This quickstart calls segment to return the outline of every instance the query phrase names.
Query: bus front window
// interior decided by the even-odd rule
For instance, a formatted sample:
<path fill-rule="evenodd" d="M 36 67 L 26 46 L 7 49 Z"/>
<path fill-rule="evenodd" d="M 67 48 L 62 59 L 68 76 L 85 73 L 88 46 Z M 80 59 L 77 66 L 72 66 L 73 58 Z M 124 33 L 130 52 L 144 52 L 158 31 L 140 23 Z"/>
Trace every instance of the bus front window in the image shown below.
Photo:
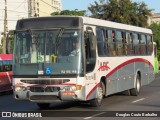
<path fill-rule="evenodd" d="M 16 69 L 14 74 L 20 75 L 24 75 L 24 74 L 28 75 L 32 75 L 32 74 L 36 75 L 39 71 L 44 71 L 44 74 L 54 74 L 52 75 L 61 74 L 80 74 L 83 72 L 82 63 L 82 43 L 81 30 L 77 29 L 55 29 L 53 30 L 41 30 L 31 31 L 31 33 L 27 31 L 21 31 L 17 32 L 15 39 L 14 54 L 14 59 L 15 65 L 12 69 Z M 46 73 L 45 69 L 50 69 L 51 71 L 50 73 Z"/>

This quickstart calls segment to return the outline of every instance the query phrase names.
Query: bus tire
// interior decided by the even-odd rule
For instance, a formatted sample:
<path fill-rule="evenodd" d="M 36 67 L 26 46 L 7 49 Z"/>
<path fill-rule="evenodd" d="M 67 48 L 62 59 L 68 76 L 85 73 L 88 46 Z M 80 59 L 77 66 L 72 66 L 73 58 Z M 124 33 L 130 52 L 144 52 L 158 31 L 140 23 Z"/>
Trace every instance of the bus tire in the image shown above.
<path fill-rule="evenodd" d="M 51 103 L 37 103 L 37 106 L 41 109 L 45 109 L 49 108 L 50 104 Z"/>
<path fill-rule="evenodd" d="M 96 98 L 89 101 L 91 106 L 96 107 L 100 107 L 101 106 L 104 95 L 105 91 L 105 87 L 103 82 L 100 82 L 100 84 L 97 89 L 97 97 Z"/>
<path fill-rule="evenodd" d="M 141 86 L 140 75 L 138 73 L 136 79 L 136 84 L 135 88 L 134 88 L 130 90 L 130 94 L 133 96 L 137 96 L 140 92 Z"/>

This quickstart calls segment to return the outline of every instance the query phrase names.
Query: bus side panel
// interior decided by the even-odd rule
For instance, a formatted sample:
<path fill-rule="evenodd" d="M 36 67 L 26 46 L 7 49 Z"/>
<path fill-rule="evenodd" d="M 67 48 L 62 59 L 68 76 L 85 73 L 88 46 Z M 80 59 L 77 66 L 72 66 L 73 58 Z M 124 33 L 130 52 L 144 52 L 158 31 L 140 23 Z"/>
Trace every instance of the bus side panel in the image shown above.
<path fill-rule="evenodd" d="M 149 69 L 149 83 L 153 81 L 155 79 L 154 68 L 150 66 Z"/>
<path fill-rule="evenodd" d="M 135 62 L 135 72 L 141 71 L 140 72 L 141 83 L 142 87 L 143 85 L 147 85 L 149 83 L 148 78 L 148 73 L 149 65 L 143 62 Z"/>
<path fill-rule="evenodd" d="M 3 91 L 4 91 L 12 89 L 12 72 L 1 72 L 0 75 L 0 92 Z"/>
<path fill-rule="evenodd" d="M 127 90 L 131 88 L 133 88 L 134 82 L 134 63 L 130 63 L 132 64 L 129 64 L 125 66 L 118 70 L 118 91 L 122 91 Z"/>
<path fill-rule="evenodd" d="M 107 95 L 113 94 L 117 92 L 117 81 L 118 73 L 116 70 L 116 72 L 111 75 L 111 76 L 107 78 Z"/>

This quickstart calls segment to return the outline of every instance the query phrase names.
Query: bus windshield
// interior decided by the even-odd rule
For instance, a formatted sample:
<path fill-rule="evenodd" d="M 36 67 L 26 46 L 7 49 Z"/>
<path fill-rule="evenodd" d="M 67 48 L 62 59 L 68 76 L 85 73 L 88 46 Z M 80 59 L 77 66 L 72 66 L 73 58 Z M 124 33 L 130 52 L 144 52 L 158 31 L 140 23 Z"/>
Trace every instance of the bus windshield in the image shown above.
<path fill-rule="evenodd" d="M 58 29 L 46 30 L 35 30 L 17 31 L 15 36 L 14 51 L 14 61 L 13 59 L 14 64 L 13 68 L 14 70 L 13 74 L 16 75 L 35 75 L 40 74 L 47 75 L 78 74 L 82 74 L 83 70 L 82 66 L 82 37 L 82 33 L 80 29 L 62 29 L 56 28 Z"/>

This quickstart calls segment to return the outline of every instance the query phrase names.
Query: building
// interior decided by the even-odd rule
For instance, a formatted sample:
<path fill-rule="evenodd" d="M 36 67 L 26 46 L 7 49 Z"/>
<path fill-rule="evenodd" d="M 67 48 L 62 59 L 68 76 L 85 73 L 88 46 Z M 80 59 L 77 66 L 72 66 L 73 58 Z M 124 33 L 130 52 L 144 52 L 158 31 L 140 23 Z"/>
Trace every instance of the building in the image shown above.
<path fill-rule="evenodd" d="M 7 29 L 10 30 L 14 30 L 17 20 L 24 18 L 33 17 L 50 16 L 52 12 L 61 11 L 62 11 L 62 0 L 13 0 L 7 0 L 7 24 L 8 22 Z M 1 6 L 0 13 L 1 18 L 0 23 L 0 31 L 4 31 L 4 27 L 5 5 L 6 7 L 5 2 L 6 1 L 2 0 L 0 2 Z"/>
<path fill-rule="evenodd" d="M 151 21 L 156 23 L 160 23 L 160 13 L 154 13 L 151 19 L 153 19 Z"/>
<path fill-rule="evenodd" d="M 62 0 L 28 0 L 28 17 L 33 17 L 50 16 L 52 12 L 62 11 Z"/>
<path fill-rule="evenodd" d="M 152 17 L 150 19 L 149 17 L 148 23 L 149 25 L 153 23 L 153 22 L 156 23 L 160 23 L 160 13 L 153 13 Z"/>

